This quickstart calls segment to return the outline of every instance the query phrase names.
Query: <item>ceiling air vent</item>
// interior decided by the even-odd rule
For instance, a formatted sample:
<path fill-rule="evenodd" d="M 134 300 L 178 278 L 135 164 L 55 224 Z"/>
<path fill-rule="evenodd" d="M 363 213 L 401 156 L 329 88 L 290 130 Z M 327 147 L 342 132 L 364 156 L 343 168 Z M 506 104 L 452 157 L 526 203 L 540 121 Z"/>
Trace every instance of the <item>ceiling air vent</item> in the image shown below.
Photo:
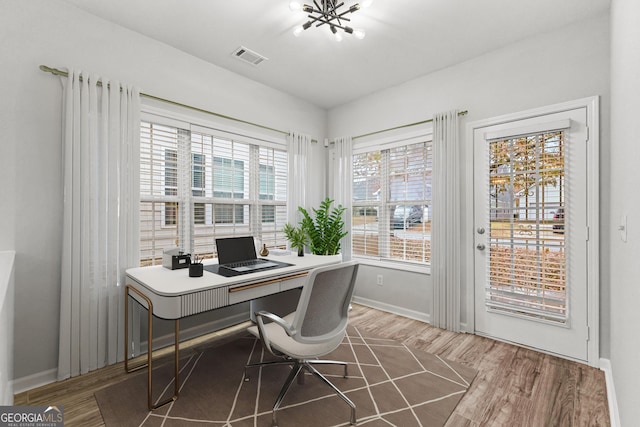
<path fill-rule="evenodd" d="M 256 66 L 263 62 L 268 59 L 267 58 L 243 46 L 241 46 L 233 52 L 233 56 L 243 61 Z"/>

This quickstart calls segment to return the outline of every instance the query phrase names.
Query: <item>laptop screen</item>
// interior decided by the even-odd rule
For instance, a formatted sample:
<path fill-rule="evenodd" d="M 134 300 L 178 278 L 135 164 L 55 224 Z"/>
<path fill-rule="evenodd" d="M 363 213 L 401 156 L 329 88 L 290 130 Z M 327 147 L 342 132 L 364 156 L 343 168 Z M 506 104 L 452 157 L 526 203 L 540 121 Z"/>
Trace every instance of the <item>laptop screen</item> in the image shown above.
<path fill-rule="evenodd" d="M 222 238 L 216 239 L 216 243 L 218 255 L 218 263 L 222 265 L 242 261 L 257 259 L 254 240 L 253 236 L 243 236 L 245 237 Z"/>

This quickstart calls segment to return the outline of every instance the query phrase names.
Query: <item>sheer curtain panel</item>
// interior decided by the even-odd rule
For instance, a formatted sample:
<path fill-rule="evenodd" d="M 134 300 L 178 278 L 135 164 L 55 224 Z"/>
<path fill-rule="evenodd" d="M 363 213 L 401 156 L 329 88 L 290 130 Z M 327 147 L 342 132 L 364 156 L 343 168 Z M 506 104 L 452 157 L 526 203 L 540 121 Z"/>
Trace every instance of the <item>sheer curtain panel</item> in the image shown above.
<path fill-rule="evenodd" d="M 344 214 L 345 230 L 349 233 L 341 240 L 341 250 L 344 262 L 352 259 L 352 208 L 351 210 L 353 195 L 353 143 L 351 137 L 339 137 L 335 139 L 333 165 L 333 186 L 332 197 L 334 201 L 334 207 L 340 205 L 348 208 Z"/>
<path fill-rule="evenodd" d="M 125 269 L 138 265 L 139 246 L 138 239 L 140 95 L 138 89 L 71 69 L 63 82 L 63 92 L 64 196 L 60 329 L 58 380 L 78 375 L 122 360 L 124 348 L 123 335 Z"/>
<path fill-rule="evenodd" d="M 288 162 L 288 177 L 289 177 L 287 189 L 287 220 L 292 226 L 297 226 L 302 217 L 298 210 L 298 206 L 302 206 L 306 207 L 306 196 L 308 165 L 311 140 L 310 136 L 295 132 L 290 132 L 287 139 Z"/>
<path fill-rule="evenodd" d="M 433 285 L 433 296 L 432 325 L 458 332 L 460 321 L 460 201 L 459 156 L 459 127 L 458 110 L 434 115 L 433 122 L 433 170 L 432 193 L 433 207 L 432 240 L 432 257 L 431 266 Z"/>

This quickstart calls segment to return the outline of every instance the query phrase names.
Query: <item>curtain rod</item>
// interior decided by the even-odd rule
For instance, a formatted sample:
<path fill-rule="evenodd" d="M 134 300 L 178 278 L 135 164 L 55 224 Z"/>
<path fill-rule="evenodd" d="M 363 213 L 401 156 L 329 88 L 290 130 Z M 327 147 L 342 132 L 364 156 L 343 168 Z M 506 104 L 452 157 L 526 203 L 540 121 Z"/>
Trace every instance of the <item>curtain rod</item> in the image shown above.
<path fill-rule="evenodd" d="M 417 122 L 398 126 L 381 130 L 376 131 L 360 135 L 351 138 L 354 139 L 362 138 L 386 132 L 405 128 L 428 123 L 433 122 L 433 118 Z M 458 115 L 461 116 L 468 114 L 468 110 L 458 112 Z"/>
<path fill-rule="evenodd" d="M 264 129 L 288 135 L 289 132 L 273 128 L 241 119 L 206 110 L 196 107 L 170 100 L 141 92 L 140 96 L 174 105 L 203 113 L 230 120 L 250 125 Z M 44 65 L 40 65 L 40 70 L 59 76 L 68 77 L 68 72 Z M 101 85 L 100 80 L 97 85 Z"/>
<path fill-rule="evenodd" d="M 289 135 L 289 132 L 269 127 L 264 125 L 258 124 L 241 119 L 206 110 L 160 97 L 140 92 L 140 96 L 196 111 L 203 113 L 230 120 L 246 124 L 287 135 Z M 356 139 L 374 135 L 381 133 L 404 128 L 432 122 L 434 119 L 429 119 L 423 121 L 402 125 L 352 137 L 352 139 Z M 44 65 L 40 65 L 40 70 L 59 76 L 68 77 L 68 72 Z M 465 110 L 458 113 L 458 115 L 466 115 L 469 111 Z M 312 139 L 313 144 L 319 141 Z M 97 85 L 102 85 L 100 80 Z"/>

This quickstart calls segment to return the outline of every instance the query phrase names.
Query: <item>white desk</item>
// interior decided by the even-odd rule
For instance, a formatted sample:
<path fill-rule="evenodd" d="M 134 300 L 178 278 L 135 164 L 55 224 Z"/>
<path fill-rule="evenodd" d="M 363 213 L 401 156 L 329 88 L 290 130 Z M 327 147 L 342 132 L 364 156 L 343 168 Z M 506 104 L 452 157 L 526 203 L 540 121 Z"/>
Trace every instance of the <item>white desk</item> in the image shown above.
<path fill-rule="evenodd" d="M 292 255 L 266 257 L 278 261 L 293 265 L 285 267 L 231 277 L 225 277 L 205 270 L 202 277 L 194 278 L 188 276 L 188 268 L 172 270 L 159 266 L 132 268 L 127 270 L 125 301 L 125 371 L 132 372 L 146 367 L 148 372 L 148 405 L 149 411 L 177 399 L 179 387 L 178 374 L 179 366 L 179 319 L 193 315 L 293 289 L 303 286 L 309 271 L 315 268 L 341 262 L 343 255 L 327 256 L 307 255 L 303 257 Z M 175 321 L 174 342 L 174 396 L 154 406 L 152 402 L 152 320 L 153 316 L 165 319 L 171 319 Z M 128 331 L 129 327 L 128 310 L 129 296 L 134 299 L 148 310 L 148 342 L 147 363 L 130 369 L 128 354 Z M 207 264 L 215 264 L 218 260 L 210 260 Z"/>

